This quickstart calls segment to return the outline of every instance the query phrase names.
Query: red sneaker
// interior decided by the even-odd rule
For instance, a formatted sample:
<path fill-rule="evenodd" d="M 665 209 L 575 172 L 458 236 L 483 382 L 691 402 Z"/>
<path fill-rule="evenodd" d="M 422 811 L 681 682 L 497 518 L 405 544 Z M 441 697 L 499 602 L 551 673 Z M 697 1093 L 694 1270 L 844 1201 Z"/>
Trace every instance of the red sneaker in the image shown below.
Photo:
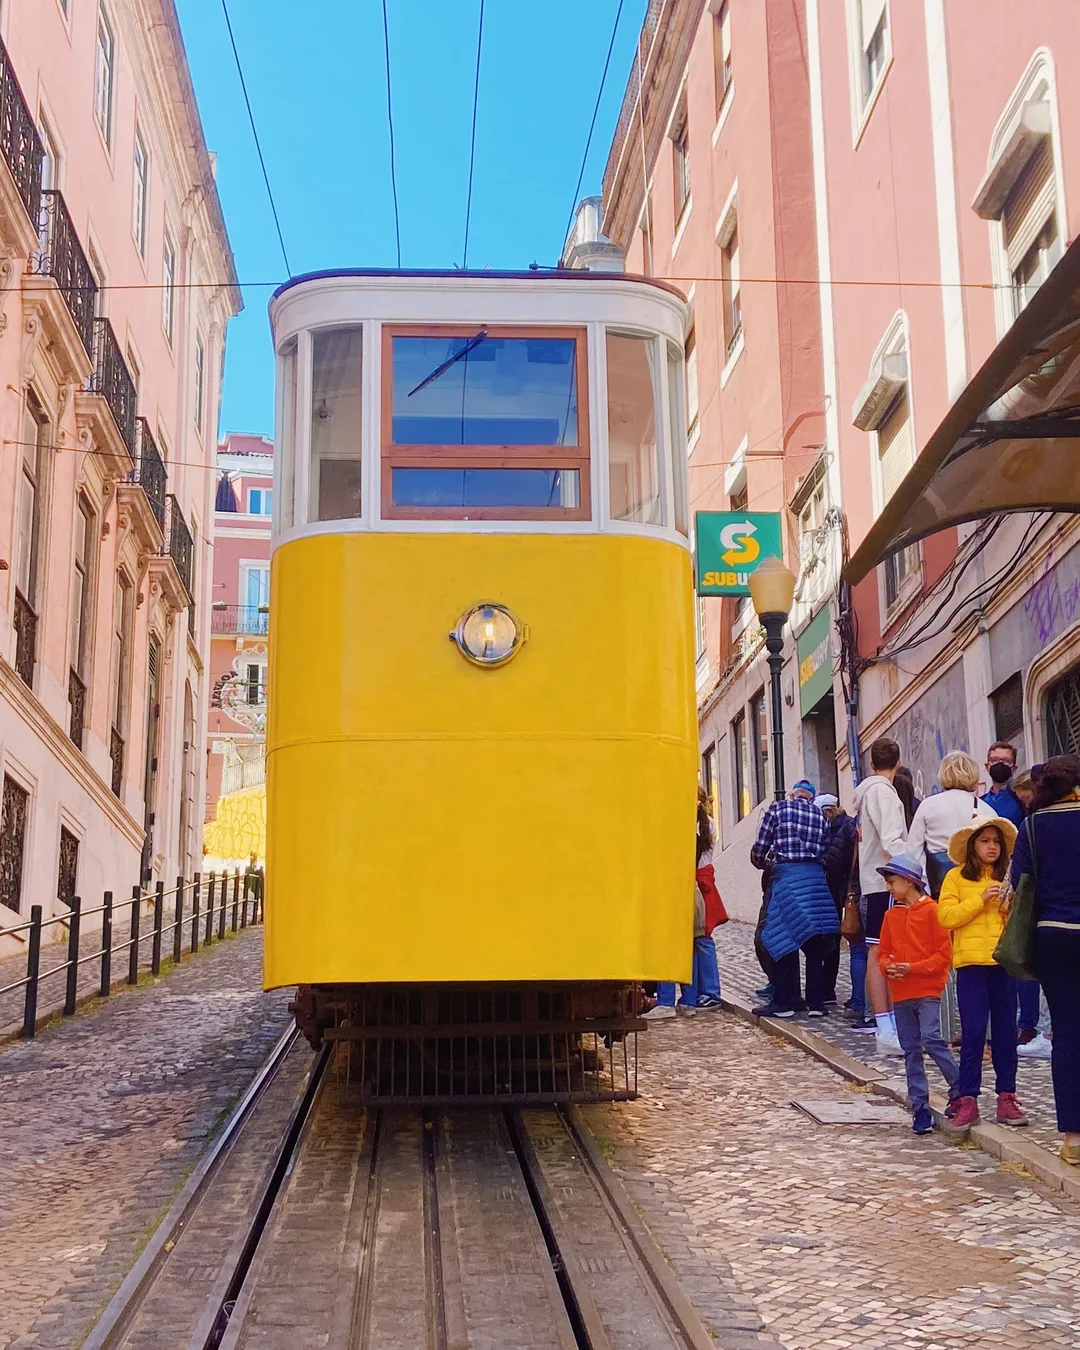
<path fill-rule="evenodd" d="M 1015 1093 L 999 1093 L 997 1097 L 997 1104 L 996 1119 L 997 1123 L 1008 1126 L 1019 1127 L 1028 1125 L 1029 1121 L 1020 1108 Z"/>
<path fill-rule="evenodd" d="M 950 1134 L 962 1135 L 967 1133 L 969 1129 L 980 1121 L 977 1098 L 970 1096 L 958 1098 L 955 1102 L 955 1112 L 951 1119 L 948 1119 L 945 1128 Z"/>

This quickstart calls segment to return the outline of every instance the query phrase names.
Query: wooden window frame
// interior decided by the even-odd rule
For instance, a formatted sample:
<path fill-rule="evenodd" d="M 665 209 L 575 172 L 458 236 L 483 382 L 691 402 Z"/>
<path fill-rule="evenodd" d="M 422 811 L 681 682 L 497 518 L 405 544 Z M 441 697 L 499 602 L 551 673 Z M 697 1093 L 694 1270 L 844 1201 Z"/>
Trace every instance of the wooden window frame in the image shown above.
<path fill-rule="evenodd" d="M 382 329 L 380 386 L 381 396 L 380 462 L 381 466 L 381 516 L 382 520 L 557 521 L 589 521 L 592 517 L 590 473 L 591 447 L 589 418 L 588 331 L 584 326 L 572 327 L 498 325 L 486 328 L 488 338 L 574 340 L 577 399 L 577 444 L 572 446 L 522 446 L 394 445 L 392 439 L 393 409 L 393 341 L 394 337 L 473 338 L 481 325 L 411 325 L 385 324 Z M 392 474 L 395 468 L 499 469 L 504 468 L 574 469 L 578 472 L 579 504 L 575 507 L 409 507 L 393 505 Z"/>

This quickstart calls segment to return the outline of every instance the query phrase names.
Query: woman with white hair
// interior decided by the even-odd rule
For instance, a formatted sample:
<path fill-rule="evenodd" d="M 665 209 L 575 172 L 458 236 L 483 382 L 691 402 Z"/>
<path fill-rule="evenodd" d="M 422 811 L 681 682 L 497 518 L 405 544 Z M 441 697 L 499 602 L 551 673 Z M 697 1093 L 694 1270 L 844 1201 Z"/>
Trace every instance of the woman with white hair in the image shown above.
<path fill-rule="evenodd" d="M 938 778 L 942 791 L 925 797 L 915 813 L 908 836 L 908 851 L 912 857 L 924 859 L 930 893 L 937 900 L 945 874 L 953 865 L 948 856 L 949 840 L 957 831 L 966 827 L 976 818 L 991 818 L 993 810 L 978 798 L 979 768 L 973 757 L 963 751 L 953 751 L 944 756 L 939 769 Z"/>

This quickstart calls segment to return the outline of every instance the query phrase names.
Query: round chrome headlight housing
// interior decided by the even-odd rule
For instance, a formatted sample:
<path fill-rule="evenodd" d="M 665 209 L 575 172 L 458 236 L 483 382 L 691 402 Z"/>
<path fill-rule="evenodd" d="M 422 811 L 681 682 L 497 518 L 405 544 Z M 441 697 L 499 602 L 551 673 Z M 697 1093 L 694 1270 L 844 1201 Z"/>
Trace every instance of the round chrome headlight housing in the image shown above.
<path fill-rule="evenodd" d="M 469 609 L 461 618 L 450 636 L 465 659 L 481 667 L 492 668 L 505 664 L 516 654 L 525 639 L 525 629 L 505 606 L 490 602 L 484 602 Z"/>

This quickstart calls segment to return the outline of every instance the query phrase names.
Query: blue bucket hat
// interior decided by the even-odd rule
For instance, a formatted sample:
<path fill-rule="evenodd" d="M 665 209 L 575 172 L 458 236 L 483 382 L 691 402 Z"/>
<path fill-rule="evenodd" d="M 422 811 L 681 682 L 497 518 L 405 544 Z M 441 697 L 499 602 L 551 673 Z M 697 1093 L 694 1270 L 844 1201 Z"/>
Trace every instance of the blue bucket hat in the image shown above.
<path fill-rule="evenodd" d="M 890 858 L 888 863 L 875 869 L 884 877 L 894 875 L 902 877 L 918 885 L 923 884 L 923 869 L 921 864 L 909 855 L 899 854 Z"/>

